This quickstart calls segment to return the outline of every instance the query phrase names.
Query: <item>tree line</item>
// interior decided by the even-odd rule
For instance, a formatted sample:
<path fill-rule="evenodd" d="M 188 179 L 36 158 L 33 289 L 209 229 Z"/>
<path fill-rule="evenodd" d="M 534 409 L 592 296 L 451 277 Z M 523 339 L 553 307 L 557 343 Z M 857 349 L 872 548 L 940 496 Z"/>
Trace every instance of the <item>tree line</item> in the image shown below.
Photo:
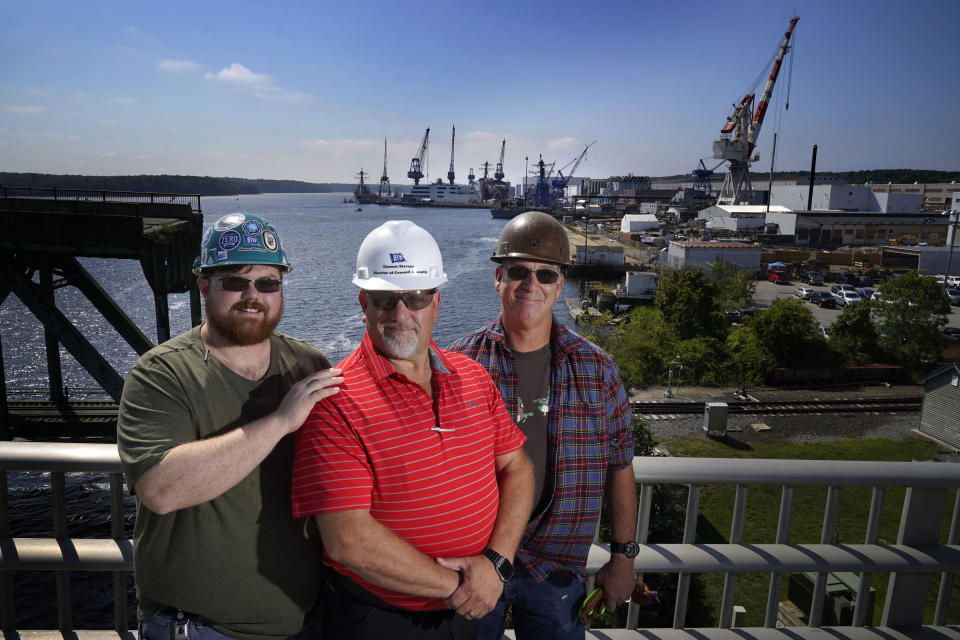
<path fill-rule="evenodd" d="M 603 319 L 592 326 L 589 337 L 609 352 L 619 365 L 624 383 L 629 387 L 665 382 L 670 368 L 682 365 L 684 383 L 705 386 L 755 386 L 764 384 L 776 368 L 805 369 L 833 369 L 842 364 L 859 365 L 879 363 L 903 366 L 911 376 L 918 377 L 940 365 L 944 344 L 939 328 L 947 324 L 950 304 L 944 287 L 932 277 L 909 272 L 879 284 L 879 296 L 842 311 L 825 338 L 809 307 L 797 298 L 778 298 L 768 307 L 730 327 L 723 312 L 750 306 L 757 283 L 746 271 L 731 272 L 721 263 L 712 272 L 693 267 L 662 271 L 653 306 L 636 307 L 612 330 L 603 330 Z"/>
<path fill-rule="evenodd" d="M 10 187 L 48 188 L 190 194 L 205 196 L 246 195 L 265 193 L 314 193 L 349 192 L 353 190 L 354 185 L 346 183 L 314 183 L 292 180 L 278 180 L 199 176 L 157 175 L 95 176 L 0 172 L 0 185 Z"/>
<path fill-rule="evenodd" d="M 896 184 L 910 184 L 915 182 L 925 184 L 960 182 L 960 171 L 923 170 L 917 169 L 875 169 L 833 172 L 829 171 L 818 171 L 815 175 L 819 178 L 834 178 L 850 184 L 885 184 L 889 182 Z M 810 171 L 781 171 L 774 173 L 774 179 L 809 178 Z M 764 180 L 769 178 L 769 172 L 750 172 L 753 180 Z M 679 174 L 671 176 L 664 176 L 657 179 L 667 179 L 686 180 L 690 179 L 690 174 Z M 716 172 L 714 178 L 724 176 L 723 172 Z"/>

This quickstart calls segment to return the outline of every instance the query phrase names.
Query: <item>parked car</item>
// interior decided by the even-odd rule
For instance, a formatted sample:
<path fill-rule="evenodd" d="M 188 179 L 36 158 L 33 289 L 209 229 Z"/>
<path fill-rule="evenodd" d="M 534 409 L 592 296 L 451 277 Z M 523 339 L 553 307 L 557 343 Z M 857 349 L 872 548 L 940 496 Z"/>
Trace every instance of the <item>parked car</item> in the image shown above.
<path fill-rule="evenodd" d="M 960 287 L 960 275 L 947 275 L 945 281 L 946 285 L 950 287 Z"/>
<path fill-rule="evenodd" d="M 790 282 L 786 272 L 782 270 L 773 270 L 768 273 L 768 280 L 775 283 L 780 284 L 790 284 Z"/>
<path fill-rule="evenodd" d="M 855 291 L 853 285 L 846 283 L 836 284 L 831 286 L 830 291 L 833 294 L 835 294 L 842 290 L 846 290 Z"/>
<path fill-rule="evenodd" d="M 795 289 L 795 295 L 799 298 L 804 300 L 809 299 L 812 294 L 817 291 L 809 287 L 799 287 Z"/>
<path fill-rule="evenodd" d="M 804 282 L 810 285 L 823 285 L 824 281 L 822 276 L 819 272 L 815 271 L 807 271 L 802 278 Z"/>
<path fill-rule="evenodd" d="M 863 299 L 868 300 L 875 294 L 875 290 L 871 288 L 860 288 L 855 290 Z"/>
<path fill-rule="evenodd" d="M 960 306 L 960 289 L 954 288 L 947 288 L 946 292 L 950 300 L 951 305 Z"/>
<path fill-rule="evenodd" d="M 837 292 L 834 296 L 838 305 L 846 307 L 850 307 L 854 306 L 863 300 L 856 291 L 844 289 Z"/>
<path fill-rule="evenodd" d="M 823 325 L 819 326 L 819 331 L 823 338 L 825 339 L 829 339 L 829 335 L 830 325 Z"/>
<path fill-rule="evenodd" d="M 837 308 L 836 302 L 832 294 L 826 291 L 817 291 L 809 299 L 810 302 L 817 305 L 822 308 Z"/>
<path fill-rule="evenodd" d="M 943 326 L 938 328 L 938 332 L 939 331 L 943 338 L 953 341 L 960 340 L 960 328 L 947 326 Z"/>
<path fill-rule="evenodd" d="M 857 277 L 856 284 L 860 287 L 872 287 L 874 283 L 873 284 L 873 280 L 870 276 L 862 275 Z"/>

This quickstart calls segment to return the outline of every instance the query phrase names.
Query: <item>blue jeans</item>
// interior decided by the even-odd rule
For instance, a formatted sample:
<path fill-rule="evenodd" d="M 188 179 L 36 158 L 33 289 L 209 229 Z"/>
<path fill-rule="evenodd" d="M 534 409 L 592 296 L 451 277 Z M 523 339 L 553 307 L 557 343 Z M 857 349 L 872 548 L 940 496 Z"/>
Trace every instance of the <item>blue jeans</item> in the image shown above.
<path fill-rule="evenodd" d="M 478 631 L 478 640 L 501 640 L 503 633 L 507 609 L 511 606 L 516 640 L 584 640 L 586 627 L 578 620 L 579 609 L 585 597 L 585 585 L 579 577 L 567 574 L 552 573 L 540 583 L 524 569 L 522 563 L 516 562 L 516 576 L 504 587 L 504 592 L 495 609 L 477 621 Z"/>
<path fill-rule="evenodd" d="M 237 640 L 236 638 L 222 633 L 200 620 L 187 619 L 180 629 L 183 633 L 178 636 L 176 614 L 162 613 L 139 622 L 138 629 L 139 640 L 197 640 Z M 305 638 L 309 638 L 311 634 L 319 633 L 318 629 L 306 629 L 295 636 L 288 636 L 289 640 Z"/>

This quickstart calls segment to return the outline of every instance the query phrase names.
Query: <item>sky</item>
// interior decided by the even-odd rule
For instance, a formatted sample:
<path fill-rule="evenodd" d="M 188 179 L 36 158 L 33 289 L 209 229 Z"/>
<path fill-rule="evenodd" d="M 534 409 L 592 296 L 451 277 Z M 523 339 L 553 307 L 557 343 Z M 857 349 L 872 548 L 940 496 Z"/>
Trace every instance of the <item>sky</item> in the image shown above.
<path fill-rule="evenodd" d="M 816 144 L 818 171 L 899 168 L 960 170 L 960 0 L 804 0 L 644 2 L 638 0 L 435 2 L 200 1 L 188 2 L 0 0 L 0 171 L 99 175 L 168 174 L 352 182 L 362 167 L 375 183 L 383 171 L 384 138 L 387 142 L 389 178 L 394 184 L 411 184 L 406 173 L 429 126 L 428 178 L 445 178 L 450 162 L 451 127 L 456 126 L 455 171 L 459 183 L 485 162 L 496 164 L 505 138 L 505 173 L 515 183 L 540 156 L 562 168 L 595 140 L 575 175 L 599 177 L 627 174 L 657 176 L 689 173 L 700 161 L 713 168 L 712 146 L 733 107 L 759 78 L 758 96 L 771 60 L 793 14 L 800 18 L 760 135 L 754 171 L 769 172 L 773 133 L 777 132 L 776 171 L 807 170 Z"/>

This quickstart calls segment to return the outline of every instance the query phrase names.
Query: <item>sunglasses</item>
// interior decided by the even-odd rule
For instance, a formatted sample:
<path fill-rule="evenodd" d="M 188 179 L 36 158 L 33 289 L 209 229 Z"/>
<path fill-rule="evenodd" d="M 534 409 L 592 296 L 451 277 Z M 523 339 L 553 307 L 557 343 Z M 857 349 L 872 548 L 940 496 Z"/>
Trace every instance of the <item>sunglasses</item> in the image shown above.
<path fill-rule="evenodd" d="M 241 292 L 246 290 L 252 282 L 257 291 L 261 293 L 275 293 L 281 290 L 282 284 L 282 280 L 278 278 L 266 277 L 253 280 L 237 276 L 223 276 L 218 278 L 222 290 L 234 292 Z"/>
<path fill-rule="evenodd" d="M 515 265 L 506 267 L 504 271 L 508 279 L 516 281 L 522 281 L 526 279 L 532 271 L 535 274 L 537 281 L 541 284 L 547 285 L 556 283 L 561 275 L 559 271 L 545 268 L 541 269 L 532 270 L 524 266 Z"/>
<path fill-rule="evenodd" d="M 404 292 L 370 291 L 365 292 L 366 299 L 375 307 L 384 310 L 393 310 L 401 299 L 408 310 L 414 311 L 424 309 L 432 302 L 436 289 L 429 290 L 420 290 Z"/>

